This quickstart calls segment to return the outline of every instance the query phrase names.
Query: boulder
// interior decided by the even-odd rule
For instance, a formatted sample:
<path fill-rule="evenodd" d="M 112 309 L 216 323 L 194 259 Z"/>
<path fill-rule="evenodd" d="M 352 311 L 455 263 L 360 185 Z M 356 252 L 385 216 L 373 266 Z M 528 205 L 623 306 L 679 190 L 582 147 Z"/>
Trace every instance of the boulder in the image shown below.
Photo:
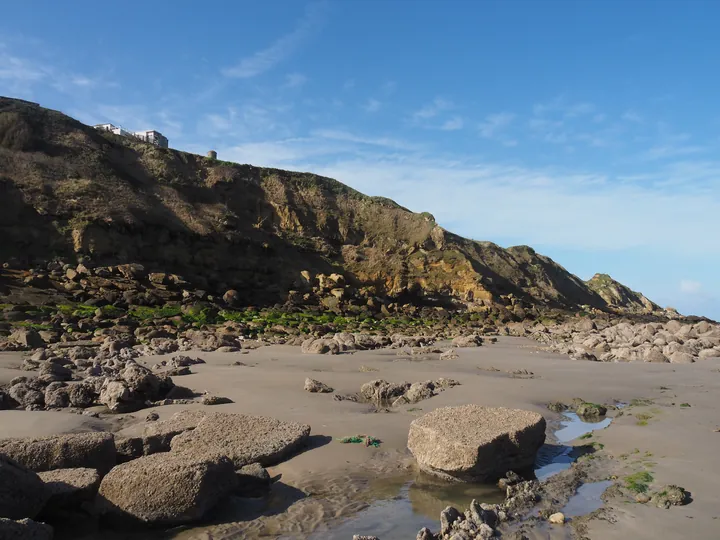
<path fill-rule="evenodd" d="M 38 472 L 56 469 L 79 468 L 93 468 L 104 474 L 116 464 L 116 452 L 113 435 L 107 432 L 90 432 L 88 433 L 66 434 L 37 438 L 21 438 L 0 440 L 0 453 L 14 460 L 31 470 Z"/>
<path fill-rule="evenodd" d="M 35 472 L 30 471 L 24 466 L 5 456 L 0 453 L 0 515 L 11 519 L 34 518 L 42 509 L 47 499 L 47 493 L 42 481 Z"/>
<path fill-rule="evenodd" d="M 232 461 L 223 455 L 206 453 L 201 455 L 173 452 L 147 456 L 119 465 L 103 478 L 98 494 L 98 510 L 112 521 L 128 524 L 142 524 L 164 526 L 174 526 L 199 520 L 238 485 Z"/>
<path fill-rule="evenodd" d="M 51 361 L 44 361 L 39 366 L 39 376 L 47 376 L 48 380 L 59 381 L 69 381 L 72 379 L 73 373 L 69 368 Z"/>
<path fill-rule="evenodd" d="M 310 426 L 292 422 L 284 422 L 270 417 L 220 413 L 212 413 L 203 418 L 194 429 L 175 436 L 170 443 L 172 451 L 194 455 L 203 455 L 217 453 L 222 453 L 231 459 L 237 468 L 253 463 L 259 463 L 264 466 L 276 464 L 292 454 L 306 443 L 310 433 Z"/>
<path fill-rule="evenodd" d="M 472 335 L 455 337 L 452 341 L 452 346 L 461 348 L 464 347 L 478 347 L 482 345 L 483 341 L 482 337 L 477 335 Z"/>
<path fill-rule="evenodd" d="M 583 402 L 576 408 L 576 414 L 581 417 L 586 418 L 592 418 L 604 416 L 607 414 L 607 408 L 602 405 L 587 402 Z"/>
<path fill-rule="evenodd" d="M 333 388 L 319 381 L 310 378 L 306 378 L 304 386 L 304 390 L 313 393 L 331 393 L 335 390 Z"/>
<path fill-rule="evenodd" d="M 45 404 L 47 408 L 64 408 L 70 405 L 69 389 L 65 383 L 61 382 L 53 382 L 48 385 L 45 390 L 44 397 Z"/>
<path fill-rule="evenodd" d="M 408 447 L 417 460 L 421 469 L 446 479 L 476 482 L 496 479 L 510 470 L 520 470 L 533 466 L 537 452 L 544 442 L 546 422 L 542 416 L 534 412 L 515 409 L 482 407 L 475 405 L 440 408 L 413 421 L 411 425 L 408 440 Z"/>
<path fill-rule="evenodd" d="M 226 291 L 223 296 L 223 300 L 226 304 L 230 306 L 237 306 L 240 300 L 240 296 L 237 290 L 231 289 Z"/>
<path fill-rule="evenodd" d="M 267 470 L 257 463 L 254 463 L 243 467 L 237 471 L 238 481 L 238 487 L 235 494 L 247 497 L 259 497 L 266 493 L 271 486 L 272 480 Z"/>
<path fill-rule="evenodd" d="M 111 412 L 128 412 L 136 410 L 143 406 L 143 402 L 139 400 L 135 394 L 130 390 L 127 384 L 124 380 L 118 380 L 106 379 L 99 394 L 98 402 L 108 407 Z"/>
<path fill-rule="evenodd" d="M 125 368 L 121 373 L 121 377 L 126 383 L 131 392 L 141 395 L 144 399 L 152 401 L 160 398 L 161 380 L 147 368 L 133 362 L 129 362 Z"/>
<path fill-rule="evenodd" d="M 36 330 L 32 328 L 18 328 L 11 333 L 9 340 L 25 348 L 32 349 L 41 348 L 45 346 L 45 342 Z"/>
<path fill-rule="evenodd" d="M 413 383 L 407 391 L 404 397 L 406 398 L 408 402 L 413 404 L 431 397 L 434 395 L 434 385 L 432 381 L 428 381 L 422 382 Z"/>
<path fill-rule="evenodd" d="M 16 402 L 25 407 L 30 407 L 35 405 L 39 407 L 43 407 L 45 403 L 44 398 L 45 398 L 44 393 L 34 388 L 28 383 L 23 382 L 11 386 L 8 391 L 8 395 Z"/>
<path fill-rule="evenodd" d="M 53 528 L 47 524 L 34 521 L 30 519 L 23 519 L 16 521 L 4 518 L 0 518 L 0 539 L 5 540 L 52 540 L 54 535 Z"/>
<path fill-rule="evenodd" d="M 677 351 L 669 355 L 669 359 L 671 363 L 680 364 L 689 364 L 695 362 L 695 358 L 691 354 L 684 352 Z"/>
<path fill-rule="evenodd" d="M 204 395 L 201 399 L 201 403 L 208 406 L 219 405 L 225 404 L 234 403 L 232 399 L 226 397 L 220 396 L 208 395 Z"/>
<path fill-rule="evenodd" d="M 97 470 L 89 468 L 71 468 L 40 472 L 38 475 L 45 484 L 46 491 L 50 495 L 42 512 L 42 516 L 61 516 L 65 514 L 80 510 L 84 503 L 93 501 L 98 490 L 101 478 Z"/>
<path fill-rule="evenodd" d="M 381 379 L 371 381 L 362 385 L 360 391 L 363 398 L 370 401 L 378 401 L 393 400 L 393 399 L 404 395 L 411 385 L 407 382 L 399 383 L 391 383 Z"/>
<path fill-rule="evenodd" d="M 92 405 L 98 395 L 90 384 L 84 382 L 82 383 L 70 385 L 69 394 L 70 405 L 74 407 L 85 408 Z"/>
<path fill-rule="evenodd" d="M 340 347 L 335 340 L 322 338 L 319 339 L 309 338 L 302 343 L 301 348 L 302 353 L 311 354 L 338 354 L 340 351 Z"/>

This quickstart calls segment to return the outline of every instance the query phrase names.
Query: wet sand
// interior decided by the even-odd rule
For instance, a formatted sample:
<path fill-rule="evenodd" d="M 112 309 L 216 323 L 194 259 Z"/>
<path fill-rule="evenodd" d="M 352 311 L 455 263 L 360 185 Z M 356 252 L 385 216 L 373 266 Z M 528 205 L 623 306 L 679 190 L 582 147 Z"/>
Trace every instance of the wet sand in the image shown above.
<path fill-rule="evenodd" d="M 377 498 L 395 499 L 405 488 L 414 507 L 412 488 L 416 473 L 406 447 L 409 425 L 415 417 L 442 406 L 468 404 L 525 408 L 545 415 L 551 431 L 559 428 L 562 417 L 544 406 L 551 401 L 570 402 L 575 396 L 597 403 L 628 402 L 638 398 L 654 399 L 654 404 L 631 407 L 592 439 L 606 445 L 603 451 L 614 458 L 608 472 L 622 477 L 646 466 L 656 478 L 653 487 L 676 483 L 692 493 L 691 505 L 664 510 L 641 504 L 608 504 L 599 512 L 606 518 L 587 521 L 587 537 L 599 539 L 716 538 L 720 514 L 720 455 L 719 410 L 720 365 L 715 359 L 690 365 L 630 363 L 624 364 L 575 361 L 561 355 L 539 351 L 537 343 L 519 338 L 499 338 L 499 342 L 474 349 L 459 349 L 457 359 L 439 360 L 437 353 L 424 356 L 398 355 L 396 350 L 365 351 L 334 356 L 301 354 L 298 347 L 279 346 L 265 347 L 245 353 L 190 352 L 208 363 L 191 367 L 193 374 L 174 378 L 176 384 L 232 399 L 234 403 L 216 406 L 211 410 L 265 415 L 312 425 L 312 448 L 269 471 L 280 478 L 271 507 L 254 508 L 245 500 L 231 500 L 216 512 L 215 520 L 233 519 L 236 523 L 195 527 L 161 537 L 198 538 L 309 537 L 333 537 L 337 519 L 359 517 Z M 380 378 L 393 382 L 413 382 L 444 377 L 457 379 L 462 384 L 418 404 L 399 407 L 388 413 L 372 413 L 370 405 L 333 400 L 333 394 L 312 394 L 302 390 L 305 377 L 317 378 L 342 394 L 357 392 L 363 383 Z M 0 437 L 37 435 L 99 428 L 90 417 L 65 413 L 0 411 Z M 158 407 L 127 415 L 121 435 L 138 432 L 145 415 L 154 410 L 164 419 L 182 408 L 203 408 L 203 405 Z M 337 438 L 366 433 L 383 441 L 379 448 L 337 442 Z M 12 353 L 0 357 L 0 378 L 26 374 L 11 368 L 19 364 L 20 355 Z M 377 531 L 383 540 L 409 537 L 385 522 Z M 543 537 L 566 538 L 569 525 L 545 529 Z M 416 500 L 433 499 L 433 490 L 416 489 Z M 647 425 L 638 425 L 637 413 L 648 413 Z M 453 493 L 429 505 L 429 515 Z M 166 357 L 139 358 L 148 366 Z M 511 375 L 514 370 L 530 370 L 534 375 Z M 389 485 L 378 487 L 378 477 Z M 231 365 L 240 360 L 245 366 Z"/>

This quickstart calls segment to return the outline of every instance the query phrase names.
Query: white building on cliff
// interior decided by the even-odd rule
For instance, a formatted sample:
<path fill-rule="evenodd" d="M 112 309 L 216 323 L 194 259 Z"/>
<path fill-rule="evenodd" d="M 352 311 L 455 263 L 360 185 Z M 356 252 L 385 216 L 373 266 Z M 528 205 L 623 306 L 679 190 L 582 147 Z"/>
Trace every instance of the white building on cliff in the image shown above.
<path fill-rule="evenodd" d="M 155 145 L 162 148 L 169 148 L 169 142 L 167 138 L 158 131 L 152 130 L 133 132 L 128 131 L 123 128 L 109 123 L 104 124 L 99 124 L 94 126 L 97 130 L 106 131 L 119 135 L 129 137 L 134 137 L 138 139 Z"/>

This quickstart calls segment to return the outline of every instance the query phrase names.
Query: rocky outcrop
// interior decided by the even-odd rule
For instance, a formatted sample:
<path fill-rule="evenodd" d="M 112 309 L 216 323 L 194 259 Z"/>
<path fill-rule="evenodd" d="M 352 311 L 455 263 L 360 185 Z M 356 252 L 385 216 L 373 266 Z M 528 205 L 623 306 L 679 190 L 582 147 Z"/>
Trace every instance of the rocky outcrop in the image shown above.
<path fill-rule="evenodd" d="M 221 500 L 236 488 L 237 480 L 232 462 L 226 456 L 206 454 L 202 456 L 177 453 L 166 453 L 147 456 L 119 465 L 103 478 L 98 495 L 98 506 L 101 513 L 111 521 L 127 524 L 174 526 L 199 520 Z"/>
<path fill-rule="evenodd" d="M 228 456 L 237 469 L 255 462 L 265 466 L 276 464 L 291 455 L 305 444 L 310 434 L 310 426 L 292 422 L 284 422 L 270 417 L 220 413 L 207 414 L 195 428 L 175 436 L 170 443 L 172 452 L 199 456 L 218 453 Z"/>
<path fill-rule="evenodd" d="M 38 472 L 56 469 L 81 468 L 89 468 L 98 470 L 103 474 L 110 470 L 116 463 L 116 452 L 113 435 L 107 432 L 89 432 L 91 433 L 68 434 L 37 438 L 0 439 L 0 455 L 7 456 L 31 470 Z"/>
<path fill-rule="evenodd" d="M 528 411 L 513 409 L 481 407 L 473 404 L 457 407 L 443 407 L 412 421 L 408 439 L 408 447 L 417 460 L 420 468 L 428 472 L 451 480 L 470 481 L 485 481 L 498 478 L 510 470 L 521 470 L 532 466 L 537 452 L 545 439 L 545 421 L 541 415 Z"/>

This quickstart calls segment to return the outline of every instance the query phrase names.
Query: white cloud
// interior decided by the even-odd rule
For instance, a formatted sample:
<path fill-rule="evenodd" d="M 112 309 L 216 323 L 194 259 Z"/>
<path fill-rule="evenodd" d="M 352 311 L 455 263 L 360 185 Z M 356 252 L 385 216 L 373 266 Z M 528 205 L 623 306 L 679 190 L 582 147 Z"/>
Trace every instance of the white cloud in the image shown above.
<path fill-rule="evenodd" d="M 294 88 L 299 87 L 303 85 L 307 82 L 308 78 L 304 75 L 299 73 L 291 73 L 286 76 L 286 82 L 285 86 L 289 88 Z"/>
<path fill-rule="evenodd" d="M 436 116 L 440 113 L 451 109 L 455 106 L 451 101 L 438 97 L 428 104 L 413 113 L 412 116 L 414 120 L 426 120 Z"/>
<path fill-rule="evenodd" d="M 321 4 L 309 4 L 304 16 L 298 23 L 293 31 L 277 40 L 269 47 L 244 58 L 236 65 L 222 70 L 223 75 L 232 78 L 251 78 L 259 75 L 271 69 L 294 53 L 313 32 L 321 25 L 323 17 Z"/>
<path fill-rule="evenodd" d="M 680 291 L 687 294 L 696 294 L 702 291 L 702 284 L 698 281 L 683 279 L 680 283 Z"/>
<path fill-rule="evenodd" d="M 363 109 L 367 112 L 377 112 L 381 107 L 381 102 L 375 99 L 370 99 L 363 105 Z"/>
<path fill-rule="evenodd" d="M 493 138 L 497 136 L 499 132 L 511 124 L 515 118 L 514 114 L 503 112 L 487 116 L 484 121 L 479 126 L 481 136 L 487 138 Z"/>
<path fill-rule="evenodd" d="M 456 116 L 447 120 L 440 128 L 441 130 L 448 131 L 453 131 L 462 129 L 464 126 L 464 121 L 462 117 Z"/>

